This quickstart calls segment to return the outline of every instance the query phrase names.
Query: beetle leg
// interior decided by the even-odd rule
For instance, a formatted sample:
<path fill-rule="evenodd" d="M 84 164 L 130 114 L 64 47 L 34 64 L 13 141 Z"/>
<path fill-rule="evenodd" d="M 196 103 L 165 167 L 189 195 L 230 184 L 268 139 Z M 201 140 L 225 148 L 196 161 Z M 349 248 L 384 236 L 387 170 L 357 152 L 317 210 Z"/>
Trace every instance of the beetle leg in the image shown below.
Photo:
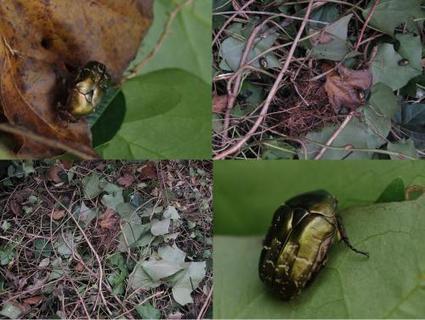
<path fill-rule="evenodd" d="M 345 230 L 344 226 L 343 226 L 341 217 L 337 215 L 337 222 L 338 238 L 344 242 L 351 250 L 359 254 L 361 254 L 369 258 L 369 253 L 367 252 L 361 251 L 353 247 L 353 246 L 350 242 Z"/>

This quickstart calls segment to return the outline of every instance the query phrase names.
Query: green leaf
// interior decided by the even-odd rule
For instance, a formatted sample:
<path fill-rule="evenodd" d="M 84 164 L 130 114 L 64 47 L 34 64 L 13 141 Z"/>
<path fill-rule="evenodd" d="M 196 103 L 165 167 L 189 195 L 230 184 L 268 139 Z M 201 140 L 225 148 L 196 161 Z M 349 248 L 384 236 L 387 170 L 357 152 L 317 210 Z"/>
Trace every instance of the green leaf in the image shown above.
<path fill-rule="evenodd" d="M 405 1 L 395 0 L 382 0 L 376 7 L 371 19 L 370 24 L 374 27 L 392 36 L 396 27 L 403 23 L 411 22 L 415 18 L 419 18 L 425 16 L 421 8 L 421 0 L 409 0 Z M 366 19 L 375 1 L 370 1 L 367 9 L 363 10 L 363 17 Z"/>
<path fill-rule="evenodd" d="M 262 159 L 265 160 L 290 159 L 293 159 L 295 154 L 296 154 L 295 149 L 294 147 L 284 142 L 279 139 L 273 139 L 275 140 L 270 140 L 263 142 L 263 148 Z"/>
<path fill-rule="evenodd" d="M 202 281 L 206 274 L 206 262 L 191 262 L 186 270 L 178 281 L 174 285 L 172 289 L 173 297 L 179 304 L 183 306 L 190 303 L 193 303 L 193 298 L 192 300 L 191 293 L 200 285 L 198 284 Z"/>
<path fill-rule="evenodd" d="M 340 132 L 335 140 L 332 144 L 332 146 L 341 147 L 351 146 L 355 148 L 365 149 L 363 148 L 374 149 L 381 145 L 386 141 L 383 141 L 377 136 L 362 122 L 355 118 L 353 118 L 344 129 Z M 322 147 L 312 142 L 318 142 L 324 145 L 338 128 L 335 126 L 328 126 L 319 131 L 308 133 L 306 137 L 308 140 L 306 141 L 307 155 L 308 159 L 312 159 Z M 371 152 L 352 152 L 349 150 L 336 150 L 328 149 L 321 159 L 333 160 L 350 159 L 370 159 L 374 153 Z M 303 159 L 304 155 L 301 149 L 299 153 L 300 158 Z"/>
<path fill-rule="evenodd" d="M 400 106 L 397 101 L 396 97 L 393 92 L 391 88 L 382 83 L 378 83 L 372 87 L 371 94 L 368 105 L 363 109 L 363 113 L 365 117 L 366 122 L 369 128 L 371 128 L 373 132 L 378 133 L 382 137 L 386 138 L 390 132 L 391 126 L 391 119 L 396 113 L 400 111 Z"/>
<path fill-rule="evenodd" d="M 88 226 L 93 219 L 97 216 L 97 210 L 88 208 L 83 200 L 80 207 L 76 207 L 73 213 L 76 217 L 77 221 L 84 227 Z"/>
<path fill-rule="evenodd" d="M 220 55 L 223 59 L 220 66 L 223 70 L 234 71 L 238 70 L 240 65 L 240 61 L 244 50 L 246 46 L 247 39 L 242 40 L 238 38 L 232 37 L 228 37 L 221 43 L 220 50 Z M 265 38 L 261 39 L 256 42 L 253 48 L 248 55 L 247 62 L 250 61 L 263 52 L 272 47 L 274 43 L 278 37 L 278 33 L 271 33 Z M 268 68 L 275 68 L 279 67 L 279 62 L 277 58 L 271 53 L 264 56 L 267 60 Z M 257 68 L 260 68 L 259 59 L 256 59 L 251 65 Z"/>
<path fill-rule="evenodd" d="M 150 260 L 142 262 L 141 266 L 147 274 L 154 282 L 162 280 L 174 274 L 183 269 L 184 269 L 184 265 L 182 263 L 178 263 L 174 261 L 170 261 L 162 259 L 158 260 L 152 257 Z"/>
<path fill-rule="evenodd" d="M 46 239 L 36 239 L 34 242 L 35 255 L 38 260 L 41 256 L 47 257 L 49 257 L 52 255 L 53 251 L 52 245 L 51 242 Z"/>
<path fill-rule="evenodd" d="M 77 246 L 73 235 L 72 232 L 69 231 L 62 235 L 61 235 L 59 239 L 55 242 L 55 246 L 59 254 L 64 257 L 67 258 L 72 255 L 74 251 L 75 251 Z"/>
<path fill-rule="evenodd" d="M 215 277 L 214 306 L 214 316 L 218 318 L 356 318 L 419 318 L 425 313 L 425 262 L 423 234 L 425 230 L 425 196 L 415 201 L 378 204 L 365 207 L 354 207 L 341 213 L 349 237 L 355 247 L 368 251 L 370 255 L 369 260 L 354 253 L 340 242 L 331 249 L 327 265 L 320 271 L 314 282 L 303 291 L 300 296 L 289 302 L 283 302 L 265 289 L 258 276 L 258 261 L 262 244 L 262 237 L 214 237 L 214 273 Z"/>
<path fill-rule="evenodd" d="M 160 49 L 149 62 L 144 67 L 142 73 L 146 74 L 155 71 L 167 68 L 179 68 L 193 74 L 199 75 L 205 83 L 211 83 L 211 32 L 212 18 L 211 1 L 195 0 L 190 4 L 183 7 L 170 27 L 171 31 L 162 44 Z M 154 0 L 154 21 L 146 37 L 142 43 L 137 57 L 135 61 L 138 62 L 157 46 L 159 38 L 164 29 L 164 25 L 169 19 L 169 14 L 177 9 L 175 7 L 183 1 L 158 0 Z"/>
<path fill-rule="evenodd" d="M 141 264 L 143 262 L 138 262 L 135 267 L 132 273 L 130 274 L 128 282 L 128 287 L 132 289 L 133 290 L 137 290 L 141 288 L 146 289 L 150 289 L 155 288 L 161 285 L 161 281 L 153 281 L 151 277 L 145 272 Z"/>
<path fill-rule="evenodd" d="M 118 249 L 121 252 L 127 252 L 129 248 L 132 248 L 137 243 L 140 238 L 150 230 L 150 224 L 144 225 L 137 223 L 132 222 L 130 223 L 125 223 L 122 229 L 122 234 L 120 235 Z"/>
<path fill-rule="evenodd" d="M 108 100 L 109 103 L 107 107 L 102 113 L 102 114 L 92 127 L 91 131 L 93 136 L 93 146 L 96 147 L 105 143 L 111 140 L 116 134 L 119 130 L 123 121 L 124 121 L 126 110 L 125 97 L 121 91 L 113 91 L 111 94 L 111 100 Z M 103 104 L 103 98 L 102 101 Z"/>
<path fill-rule="evenodd" d="M 96 197 L 103 191 L 103 187 L 101 181 L 100 175 L 96 174 L 97 173 L 92 173 L 92 174 L 83 178 L 82 182 L 84 194 L 87 199 L 92 199 Z"/>
<path fill-rule="evenodd" d="M 338 6 L 333 3 L 329 3 L 322 6 L 315 10 L 311 13 L 311 20 L 319 21 L 323 22 L 332 23 L 336 21 L 339 17 L 339 13 Z M 319 29 L 323 27 L 323 23 L 312 22 L 308 22 L 308 26 L 315 29 Z"/>
<path fill-rule="evenodd" d="M 160 247 L 158 250 L 158 254 L 162 259 L 179 265 L 183 265 L 184 262 L 186 257 L 186 253 L 181 250 L 174 244 L 171 248 L 171 246 Z"/>
<path fill-rule="evenodd" d="M 0 247 L 0 266 L 4 266 L 9 264 L 14 259 L 15 255 L 15 253 L 12 247 L 8 247 Z"/>
<path fill-rule="evenodd" d="M 106 144 L 97 148 L 104 158 L 138 159 L 206 158 L 210 156 L 211 116 L 211 102 L 210 87 L 197 77 L 184 71 L 171 69 L 166 69 L 135 78 L 125 83 L 122 88 L 127 104 L 127 113 L 123 124 L 115 137 Z"/>
<path fill-rule="evenodd" d="M 173 206 L 168 206 L 164 212 L 163 215 L 164 218 L 168 218 L 172 220 L 176 220 L 180 219 L 180 215 L 178 213 L 177 209 Z"/>
<path fill-rule="evenodd" d="M 341 18 L 335 22 L 323 28 L 322 35 L 329 38 L 323 43 L 314 44 L 312 50 L 312 55 L 319 59 L 324 59 L 336 61 L 340 61 L 346 56 L 350 49 L 350 45 L 347 41 L 348 26 L 350 19 L 351 21 L 352 14 L 350 14 Z"/>
<path fill-rule="evenodd" d="M 409 65 L 421 73 L 422 73 L 422 66 L 421 62 L 422 58 L 422 45 L 421 41 L 420 36 L 412 34 L 407 33 L 405 34 L 396 34 L 395 37 L 400 43 L 400 46 L 398 50 L 399 54 L 403 57 L 409 61 Z"/>
<path fill-rule="evenodd" d="M 399 65 L 399 61 L 405 58 L 395 51 L 394 46 L 388 43 L 383 43 L 378 46 L 378 50 L 375 58 L 372 63 L 373 82 L 375 83 L 382 82 L 395 90 L 399 89 L 408 83 L 412 79 L 421 74 L 421 72 L 413 67 L 410 63 L 407 65 Z M 416 55 L 416 53 L 412 53 L 412 55 Z"/>
<path fill-rule="evenodd" d="M 135 308 L 138 313 L 142 318 L 143 319 L 160 319 L 162 313 L 151 304 L 149 303 L 144 303 L 146 304 L 136 306 Z"/>
<path fill-rule="evenodd" d="M 120 295 L 124 293 L 125 287 L 125 282 L 128 275 L 128 272 L 124 257 L 121 254 L 117 253 L 119 254 L 115 254 L 108 258 L 108 262 L 113 266 L 117 267 L 118 269 L 111 273 L 108 277 L 108 281 L 113 288 L 113 293 L 117 295 Z"/>
<path fill-rule="evenodd" d="M 400 112 L 395 116 L 395 120 L 399 125 L 404 133 L 413 141 L 417 149 L 421 149 L 425 148 L 425 104 L 404 104 Z"/>
<path fill-rule="evenodd" d="M 397 152 L 410 157 L 417 159 L 418 157 L 417 151 L 414 144 L 413 140 L 410 139 L 406 140 L 402 140 L 395 143 L 388 143 L 387 148 L 388 152 L 389 151 Z M 394 160 L 406 160 L 407 158 L 403 156 L 399 156 L 391 155 L 391 159 Z"/>
<path fill-rule="evenodd" d="M 376 201 L 376 203 L 391 202 L 400 201 L 404 201 L 405 199 L 405 186 L 403 180 L 400 178 L 396 178 L 388 185 Z"/>
<path fill-rule="evenodd" d="M 4 316 L 10 319 L 19 319 L 25 310 L 23 310 L 24 308 L 20 305 L 16 303 L 12 302 L 6 302 L 0 311 L 0 315 Z"/>
<path fill-rule="evenodd" d="M 325 189 L 332 193 L 338 200 L 338 208 L 346 208 L 354 205 L 374 203 L 389 184 L 398 177 L 402 178 L 406 186 L 417 184 L 425 185 L 425 163 L 421 161 L 309 161 L 302 162 L 295 161 L 219 161 L 214 163 L 214 235 L 263 235 L 270 224 L 271 216 L 278 206 L 288 199 L 298 194 L 318 189 Z M 421 177 L 423 181 L 414 181 Z"/>
<path fill-rule="evenodd" d="M 165 219 L 161 220 L 153 219 L 152 222 L 151 229 L 151 233 L 155 236 L 164 235 L 169 233 L 169 230 L 171 219 Z"/>
<path fill-rule="evenodd" d="M 102 204 L 109 208 L 114 209 L 112 210 L 117 211 L 117 207 L 124 202 L 123 193 L 123 188 L 111 183 L 107 183 L 104 187 L 104 191 L 108 193 L 102 196 Z"/>

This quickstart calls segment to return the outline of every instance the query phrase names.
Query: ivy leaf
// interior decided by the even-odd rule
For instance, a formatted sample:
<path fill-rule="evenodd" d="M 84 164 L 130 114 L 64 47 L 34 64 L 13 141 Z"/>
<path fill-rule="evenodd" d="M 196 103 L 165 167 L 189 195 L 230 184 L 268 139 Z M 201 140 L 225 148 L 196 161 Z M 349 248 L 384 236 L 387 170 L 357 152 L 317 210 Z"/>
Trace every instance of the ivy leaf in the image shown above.
<path fill-rule="evenodd" d="M 341 212 L 347 232 L 354 246 L 369 252 L 371 258 L 367 259 L 354 253 L 341 243 L 337 243 L 331 249 L 327 265 L 321 270 L 314 281 L 296 298 L 288 302 L 283 302 L 268 292 L 258 277 L 258 262 L 262 244 L 262 237 L 237 237 L 221 236 L 215 237 L 214 244 L 215 257 L 214 262 L 215 285 L 214 308 L 214 316 L 218 318 L 339 318 L 421 318 L 425 312 L 425 261 L 423 235 L 425 228 L 425 196 L 414 201 L 385 203 L 353 208 Z M 396 273 L 404 276 L 395 277 Z"/>
<path fill-rule="evenodd" d="M 404 140 L 399 141 L 396 143 L 388 143 L 387 148 L 388 151 L 398 152 L 398 153 L 417 159 L 418 157 L 417 151 L 414 144 L 413 140 L 410 139 L 406 140 L 402 139 Z M 409 159 L 403 156 L 399 156 L 391 155 L 391 159 L 394 160 L 406 160 Z"/>
<path fill-rule="evenodd" d="M 234 71 L 239 70 L 240 61 L 244 50 L 246 46 L 247 39 L 243 39 L 232 37 L 228 37 L 221 43 L 220 50 L 220 56 L 223 58 L 220 66 L 223 70 Z M 272 47 L 272 46 L 278 37 L 278 33 L 274 32 L 269 34 L 268 36 L 262 39 L 258 39 L 249 54 L 248 53 L 247 62 L 253 59 L 264 51 Z M 279 67 L 279 62 L 275 55 L 270 53 L 265 56 L 269 68 L 275 68 Z M 251 65 L 259 69 L 261 67 L 257 58 Z"/>
<path fill-rule="evenodd" d="M 124 83 L 122 90 L 125 97 L 127 111 L 124 122 L 114 138 L 106 143 L 97 147 L 97 151 L 106 159 L 156 159 L 187 158 L 194 159 L 205 158 L 210 155 L 211 121 L 211 97 L 209 85 L 196 76 L 184 71 L 176 69 L 165 69 L 134 78 Z M 166 87 L 167 94 L 163 94 Z"/>
<path fill-rule="evenodd" d="M 391 88 L 382 83 L 378 83 L 372 88 L 371 92 L 371 96 L 368 105 L 363 109 L 363 113 L 367 124 L 373 131 L 377 133 L 382 137 L 386 138 L 391 130 L 391 119 L 396 113 L 400 111 L 400 107 L 394 94 Z"/>
<path fill-rule="evenodd" d="M 421 74 L 421 71 L 413 67 L 410 63 L 406 65 L 399 65 L 400 61 L 405 58 L 395 51 L 394 46 L 388 43 L 383 43 L 378 46 L 378 50 L 374 60 L 373 61 L 371 66 L 373 75 L 373 82 L 376 83 L 381 82 L 396 90 L 401 88 L 407 84 L 410 80 Z M 421 45 L 414 50 L 419 50 L 421 53 Z M 418 53 L 410 53 L 409 57 L 415 55 Z"/>
<path fill-rule="evenodd" d="M 313 43 L 312 54 L 313 56 L 319 59 L 324 59 L 336 61 L 341 61 L 347 54 L 349 52 L 350 46 L 349 42 L 347 42 L 348 24 L 352 17 L 352 13 L 323 28 L 319 35 L 316 36 L 311 39 L 312 45 Z"/>
<path fill-rule="evenodd" d="M 136 310 L 143 320 L 144 319 L 160 319 L 162 313 L 151 304 L 149 303 L 144 303 L 146 304 L 136 306 Z"/>
<path fill-rule="evenodd" d="M 364 149 L 375 149 L 386 142 L 375 134 L 367 127 L 365 123 L 354 117 L 343 130 L 339 134 L 331 146 L 340 147 L 348 147 Z M 308 159 L 313 159 L 314 157 L 321 148 L 321 146 L 313 142 L 325 144 L 338 127 L 334 126 L 328 126 L 321 130 L 308 133 L 306 137 L 309 141 L 306 141 L 307 155 Z M 346 150 L 335 150 L 329 149 L 326 151 L 321 159 L 333 160 L 350 159 L 370 159 L 372 156 L 372 152 L 351 152 L 349 148 Z M 303 151 L 299 149 L 299 154 L 300 158 L 303 158 Z"/>
<path fill-rule="evenodd" d="M 424 17 L 424 13 L 421 7 L 421 0 L 410 0 L 406 1 L 394 0 L 382 0 L 376 7 L 371 19 L 370 24 L 374 27 L 392 36 L 396 27 L 403 23 L 411 22 L 415 18 L 419 18 Z M 363 17 L 366 19 L 374 2 L 370 1 L 367 9 L 363 10 Z"/>

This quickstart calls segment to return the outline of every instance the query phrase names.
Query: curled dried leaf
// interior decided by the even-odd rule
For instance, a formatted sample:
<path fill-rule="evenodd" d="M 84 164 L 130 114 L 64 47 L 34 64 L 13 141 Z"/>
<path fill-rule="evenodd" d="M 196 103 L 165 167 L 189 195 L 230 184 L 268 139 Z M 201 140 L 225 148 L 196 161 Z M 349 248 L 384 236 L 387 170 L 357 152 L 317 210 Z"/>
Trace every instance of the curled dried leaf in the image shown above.
<path fill-rule="evenodd" d="M 25 130 L 33 137 L 15 135 L 17 157 L 46 158 L 62 153 L 58 145 L 65 146 L 91 157 L 97 156 L 92 148 L 91 133 L 86 120 L 82 119 L 75 123 L 64 123 L 58 116 L 58 103 L 69 90 L 68 86 L 70 79 L 74 79 L 80 68 L 90 61 L 97 61 L 106 65 L 114 83 L 119 82 L 127 66 L 137 53 L 141 40 L 149 28 L 152 18 L 152 0 L 98 0 L 94 1 L 78 0 L 69 1 L 57 0 L 44 1 L 34 0 L 16 0 L 12 1 L 0 1 L 0 73 L 2 77 L 0 84 L 0 112 L 11 125 Z M 47 140 L 57 142 L 58 147 L 47 146 Z M 45 139 L 46 143 L 35 142 L 36 138 Z"/>
<path fill-rule="evenodd" d="M 216 113 L 222 113 L 226 110 L 228 101 L 228 97 L 227 95 L 217 96 L 219 95 L 214 95 L 213 98 L 213 112 Z"/>
<path fill-rule="evenodd" d="M 115 211 L 109 208 L 107 208 L 105 212 L 99 217 L 99 224 L 102 229 L 106 229 L 113 230 L 119 223 L 119 218 L 115 213 Z"/>
<path fill-rule="evenodd" d="M 372 83 L 372 74 L 368 69 L 360 70 L 352 70 L 340 65 L 337 69 L 327 74 L 324 87 L 328 96 L 330 103 L 337 112 L 343 107 L 353 110 L 365 103 L 363 92 L 371 87 Z"/>

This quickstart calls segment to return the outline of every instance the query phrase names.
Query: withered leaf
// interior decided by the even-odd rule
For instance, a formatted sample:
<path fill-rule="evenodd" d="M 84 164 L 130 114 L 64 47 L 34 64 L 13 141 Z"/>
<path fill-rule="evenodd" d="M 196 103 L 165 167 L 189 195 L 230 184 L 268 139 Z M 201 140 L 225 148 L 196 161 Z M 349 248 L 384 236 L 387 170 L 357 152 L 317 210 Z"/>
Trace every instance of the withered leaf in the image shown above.
<path fill-rule="evenodd" d="M 32 305 L 36 305 L 43 301 L 44 297 L 39 295 L 37 296 L 35 296 L 24 299 L 23 302 L 25 304 Z"/>
<path fill-rule="evenodd" d="M 213 112 L 216 113 L 222 113 L 226 110 L 228 101 L 228 97 L 227 95 L 223 95 L 219 96 L 220 95 L 214 95 L 213 98 Z"/>
<path fill-rule="evenodd" d="M 79 261 L 74 267 L 74 270 L 78 272 L 80 272 L 84 271 L 84 267 L 83 263 Z"/>
<path fill-rule="evenodd" d="M 127 173 L 117 179 L 117 183 L 122 186 L 127 188 L 128 187 L 132 185 L 135 180 L 135 176 Z"/>
<path fill-rule="evenodd" d="M 99 224 L 102 229 L 106 229 L 113 230 L 119 223 L 119 219 L 114 210 L 107 208 L 105 212 L 99 217 Z"/>
<path fill-rule="evenodd" d="M 324 86 L 329 99 L 330 104 L 331 104 L 337 112 L 343 107 L 353 110 L 362 105 L 365 101 L 361 94 L 365 90 L 369 88 L 372 84 L 372 74 L 368 69 L 360 70 L 352 70 L 340 65 L 335 72 L 335 70 L 327 74 L 326 81 Z"/>
<path fill-rule="evenodd" d="M 65 215 L 65 210 L 61 210 L 55 209 L 52 213 L 51 215 L 53 220 L 58 220 L 62 219 Z"/>
<path fill-rule="evenodd" d="M 59 183 L 63 182 L 62 178 L 61 176 L 65 173 L 63 167 L 59 166 L 61 165 L 56 164 L 49 168 L 47 172 L 47 178 L 51 181 L 55 183 Z"/>
<path fill-rule="evenodd" d="M 145 180 L 156 179 L 157 177 L 157 172 L 156 167 L 154 162 L 150 161 L 141 167 L 137 169 L 137 173 L 138 171 L 140 174 L 140 180 L 144 181 Z"/>
<path fill-rule="evenodd" d="M 77 70 L 89 61 L 97 61 L 105 64 L 115 83 L 119 82 L 126 67 L 137 53 L 141 40 L 148 29 L 152 19 L 152 0 L 98 0 L 94 1 L 78 0 L 69 1 L 57 0 L 44 1 L 34 0 L 0 1 L 0 111 L 9 123 L 92 156 L 96 155 L 91 146 L 91 135 L 86 120 L 81 120 L 76 123 L 67 123 L 59 119 L 57 110 L 60 97 L 67 94 L 67 89 L 64 83 L 75 76 Z M 30 156 L 36 158 L 50 157 L 63 152 L 25 137 L 16 137 L 17 153 L 19 157 Z"/>

